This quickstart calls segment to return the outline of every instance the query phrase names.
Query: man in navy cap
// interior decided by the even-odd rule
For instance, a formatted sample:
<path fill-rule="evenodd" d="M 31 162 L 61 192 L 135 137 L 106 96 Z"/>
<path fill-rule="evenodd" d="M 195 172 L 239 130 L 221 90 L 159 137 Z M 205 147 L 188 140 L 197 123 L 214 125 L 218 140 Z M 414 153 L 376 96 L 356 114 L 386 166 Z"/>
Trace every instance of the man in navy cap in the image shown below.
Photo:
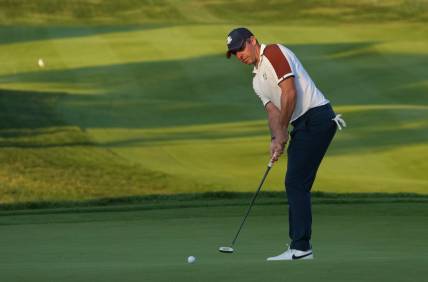
<path fill-rule="evenodd" d="M 316 86 L 294 53 L 287 48 L 280 44 L 261 45 L 250 30 L 242 27 L 231 31 L 227 38 L 227 51 L 226 55 L 229 59 L 233 55 L 244 64 L 253 65 L 253 89 L 263 104 L 268 115 L 268 122 L 271 134 L 270 154 L 274 161 L 278 160 L 289 140 L 288 126 L 291 122 L 290 141 L 287 150 L 288 161 L 285 179 L 285 184 L 289 206 L 289 236 L 292 242 L 286 251 L 277 256 L 269 257 L 267 261 L 284 260 L 309 259 L 314 258 L 310 241 L 312 232 L 311 189 L 319 166 L 335 134 L 336 129 L 346 125 L 340 115 L 336 116 L 329 102 Z"/>

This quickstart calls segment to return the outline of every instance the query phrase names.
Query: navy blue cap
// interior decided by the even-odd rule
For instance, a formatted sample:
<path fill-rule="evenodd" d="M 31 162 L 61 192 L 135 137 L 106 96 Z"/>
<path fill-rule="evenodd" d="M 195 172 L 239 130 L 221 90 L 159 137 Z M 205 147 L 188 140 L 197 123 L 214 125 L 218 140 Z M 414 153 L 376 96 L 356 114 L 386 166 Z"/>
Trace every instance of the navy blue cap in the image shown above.
<path fill-rule="evenodd" d="M 236 52 L 240 50 L 243 46 L 245 44 L 246 40 L 253 36 L 253 33 L 246 28 L 242 27 L 234 29 L 228 34 L 227 41 L 227 46 L 228 50 L 226 54 L 227 58 L 230 58 L 231 54 Z"/>

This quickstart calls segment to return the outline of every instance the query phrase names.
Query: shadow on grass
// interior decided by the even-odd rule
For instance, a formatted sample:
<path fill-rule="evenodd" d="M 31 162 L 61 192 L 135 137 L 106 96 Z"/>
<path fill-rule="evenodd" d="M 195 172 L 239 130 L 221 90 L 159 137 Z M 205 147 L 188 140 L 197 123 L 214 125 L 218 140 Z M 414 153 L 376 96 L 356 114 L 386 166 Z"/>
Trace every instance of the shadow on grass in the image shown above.
<path fill-rule="evenodd" d="M 75 126 L 71 126 L 64 122 L 60 114 L 55 111 L 55 106 L 59 99 L 66 94 L 62 93 L 47 93 L 32 91 L 20 91 L 0 89 L 0 147 L 5 148 L 17 148 L 26 149 L 59 147 L 82 146 L 89 146 L 94 145 L 89 139 L 82 134 L 75 134 L 81 130 Z"/>
<path fill-rule="evenodd" d="M 76 95 L 61 93 L 46 93 L 31 91 L 0 90 L 2 136 L 13 136 L 12 130 L 28 128 L 32 129 L 72 125 L 80 128 L 131 129 L 158 129 L 182 126 L 201 125 L 248 121 L 266 120 L 265 111 L 251 90 L 251 69 L 236 62 L 226 60 L 223 55 L 216 55 L 182 60 L 133 63 L 60 70 L 47 70 L 0 77 L 3 82 L 38 83 L 71 85 L 77 82 L 99 92 L 99 95 Z M 423 86 L 426 79 L 426 66 L 428 59 L 427 55 L 412 55 L 378 54 L 371 49 L 374 42 L 355 43 L 302 45 L 289 46 L 301 59 L 318 84 L 324 86 L 326 95 L 335 105 L 342 104 L 412 104 L 425 105 L 428 100 L 428 90 Z M 426 110 L 375 110 L 350 113 L 345 116 L 352 131 L 351 138 L 336 141 L 334 153 L 343 153 L 347 150 L 384 148 L 392 146 L 425 143 L 427 138 L 427 124 L 422 122 L 428 119 Z M 249 130 L 237 132 L 183 132 L 137 137 L 101 144 L 106 147 L 123 146 L 145 146 L 164 141 L 172 142 L 191 139 L 210 140 L 214 138 L 261 137 L 267 132 L 265 126 Z M 402 92 L 410 85 L 423 85 L 414 93 Z M 423 123 L 415 128 L 407 128 L 403 125 L 414 122 Z M 403 76 L 403 71 L 412 74 Z"/>
<path fill-rule="evenodd" d="M 14 130 L 27 128 L 30 129 L 45 128 L 55 126 L 62 126 L 66 125 L 59 114 L 55 113 L 54 108 L 60 97 L 66 95 L 62 93 L 48 93 L 33 91 L 25 91 L 0 89 L 0 127 L 2 131 L 2 137 L 14 137 Z"/>
<path fill-rule="evenodd" d="M 96 144 L 82 134 L 76 134 L 76 132 L 82 133 L 82 129 L 77 125 L 67 124 L 60 113 L 56 111 L 56 105 L 60 99 L 70 99 L 66 93 L 52 93 L 0 90 L 0 104 L 5 106 L 0 113 L 0 147 L 7 148 L 42 148 L 84 146 L 97 146 L 106 148 L 123 147 L 157 146 L 162 142 L 166 144 L 170 143 L 192 141 L 197 140 L 209 142 L 215 139 L 222 139 L 252 137 L 264 138 L 267 130 L 265 123 L 258 120 L 250 123 L 236 124 L 233 128 L 217 130 L 213 127 L 203 128 L 195 130 L 177 128 L 175 131 L 161 131 L 136 137 Z M 345 114 L 349 127 L 344 132 L 347 138 L 342 138 L 339 132 L 328 155 L 354 153 L 359 150 L 382 150 L 397 146 L 403 146 L 415 144 L 424 144 L 428 138 L 428 109 L 422 109 L 402 110 L 398 109 L 375 109 L 371 110 L 362 110 Z M 408 128 L 415 121 L 417 126 Z M 80 96 L 78 103 L 82 103 Z M 102 126 L 109 128 L 107 124 Z"/>
<path fill-rule="evenodd" d="M 146 24 L 142 25 L 131 25 L 99 26 L 90 25 L 84 26 L 16 26 L 0 26 L 0 44 L 24 43 L 42 40 L 61 39 L 79 37 L 93 36 L 111 33 L 127 32 L 141 30 L 141 31 L 165 27 L 169 25 L 153 24 Z"/>

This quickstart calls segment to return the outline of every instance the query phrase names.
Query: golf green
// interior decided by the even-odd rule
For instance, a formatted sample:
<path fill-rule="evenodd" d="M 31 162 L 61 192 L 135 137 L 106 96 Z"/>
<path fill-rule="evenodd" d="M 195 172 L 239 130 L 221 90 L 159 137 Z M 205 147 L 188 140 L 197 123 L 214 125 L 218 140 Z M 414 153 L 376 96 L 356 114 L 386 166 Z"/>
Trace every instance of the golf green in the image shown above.
<path fill-rule="evenodd" d="M 0 216 L 0 281 L 7 281 L 419 281 L 428 275 L 427 264 L 428 210 L 425 203 L 314 204 L 313 246 L 315 261 L 267 262 L 266 257 L 277 254 L 285 249 L 287 241 L 287 210 L 285 204 L 256 205 L 253 210 L 235 246 L 235 254 L 223 254 L 218 252 L 218 246 L 229 245 L 247 206 L 243 201 L 237 205 L 154 209 L 150 210 L 126 208 L 106 208 L 100 210 L 88 208 L 80 211 L 57 213 L 43 210 L 23 212 L 3 211 Z M 196 263 L 188 264 L 186 258 L 191 255 L 196 257 Z"/>

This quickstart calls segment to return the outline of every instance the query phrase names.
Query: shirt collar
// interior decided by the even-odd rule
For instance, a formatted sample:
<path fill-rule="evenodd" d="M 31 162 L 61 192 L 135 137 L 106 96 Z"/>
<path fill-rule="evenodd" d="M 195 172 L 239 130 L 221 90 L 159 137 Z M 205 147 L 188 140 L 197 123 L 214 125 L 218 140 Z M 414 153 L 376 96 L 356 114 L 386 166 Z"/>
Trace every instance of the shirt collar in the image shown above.
<path fill-rule="evenodd" d="M 265 44 L 261 44 L 260 47 L 260 55 L 259 62 L 257 66 L 254 66 L 253 71 L 253 72 L 255 75 L 258 71 L 263 59 L 264 55 L 264 51 L 266 46 Z"/>

